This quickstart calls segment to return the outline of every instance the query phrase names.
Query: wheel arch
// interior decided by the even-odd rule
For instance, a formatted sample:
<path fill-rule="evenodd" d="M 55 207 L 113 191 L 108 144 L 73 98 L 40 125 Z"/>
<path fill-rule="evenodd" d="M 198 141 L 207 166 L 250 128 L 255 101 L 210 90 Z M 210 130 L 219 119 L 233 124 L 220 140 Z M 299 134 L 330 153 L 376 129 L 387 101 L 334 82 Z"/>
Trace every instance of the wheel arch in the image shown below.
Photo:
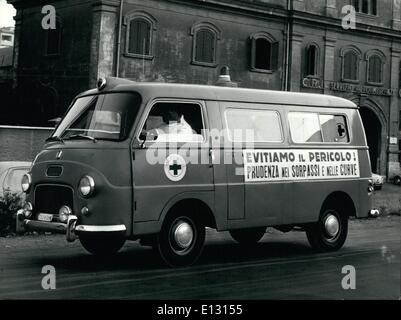
<path fill-rule="evenodd" d="M 330 193 L 325 199 L 322 204 L 321 209 L 321 213 L 324 209 L 329 208 L 335 208 L 339 209 L 343 212 L 347 213 L 348 218 L 349 217 L 351 216 L 355 217 L 357 212 L 356 208 L 355 203 L 351 196 L 345 192 L 341 191 L 337 191 Z"/>
<path fill-rule="evenodd" d="M 206 195 L 182 194 L 170 201 L 164 208 L 159 218 L 160 224 L 162 226 L 163 222 L 168 215 L 177 212 L 188 212 L 198 217 L 203 221 L 205 226 L 212 228 L 218 228 L 218 222 L 212 209 L 212 200 Z"/>

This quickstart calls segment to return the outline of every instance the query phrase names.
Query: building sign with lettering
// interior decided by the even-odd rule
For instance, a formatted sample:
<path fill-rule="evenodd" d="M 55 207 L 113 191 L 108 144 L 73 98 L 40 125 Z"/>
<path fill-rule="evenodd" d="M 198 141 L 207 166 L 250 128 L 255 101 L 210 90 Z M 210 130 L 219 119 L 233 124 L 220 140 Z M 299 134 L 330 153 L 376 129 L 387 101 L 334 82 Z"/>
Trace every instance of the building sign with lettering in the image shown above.
<path fill-rule="evenodd" d="M 365 86 L 346 83 L 338 82 L 334 82 L 328 81 L 326 82 L 323 80 L 312 78 L 304 78 L 302 81 L 302 86 L 306 88 L 317 89 L 328 89 L 332 91 L 345 92 L 360 94 L 372 95 L 381 96 L 393 96 L 395 91 L 392 89 L 380 87 Z"/>
<path fill-rule="evenodd" d="M 361 94 L 373 95 L 384 96 L 391 96 L 394 94 L 394 90 L 386 88 L 378 87 L 363 86 L 344 83 L 338 82 L 330 82 L 329 85 L 329 89 L 333 91 L 337 91 L 354 93 Z"/>
<path fill-rule="evenodd" d="M 356 178 L 360 177 L 358 151 L 356 150 L 331 150 L 323 149 L 305 150 L 301 149 L 287 150 L 249 150 L 243 150 L 245 182 L 263 182 L 278 181 L 301 180 L 333 179 Z"/>

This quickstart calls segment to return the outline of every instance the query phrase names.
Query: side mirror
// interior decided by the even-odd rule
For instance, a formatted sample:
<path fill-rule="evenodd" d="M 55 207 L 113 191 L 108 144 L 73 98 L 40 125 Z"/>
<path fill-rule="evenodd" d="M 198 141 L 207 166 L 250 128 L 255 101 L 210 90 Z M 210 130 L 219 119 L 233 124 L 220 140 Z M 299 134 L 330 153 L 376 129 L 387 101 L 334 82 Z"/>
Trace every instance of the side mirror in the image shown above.
<path fill-rule="evenodd" d="M 61 117 L 56 117 L 58 118 L 54 118 L 47 121 L 50 123 L 55 127 L 60 123 L 62 119 Z"/>

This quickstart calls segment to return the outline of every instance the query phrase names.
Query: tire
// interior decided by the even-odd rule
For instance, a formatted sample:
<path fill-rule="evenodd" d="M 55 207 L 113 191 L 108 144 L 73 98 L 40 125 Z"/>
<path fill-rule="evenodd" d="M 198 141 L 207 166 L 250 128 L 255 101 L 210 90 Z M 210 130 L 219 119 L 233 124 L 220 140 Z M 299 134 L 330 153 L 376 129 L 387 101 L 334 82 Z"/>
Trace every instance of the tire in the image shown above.
<path fill-rule="evenodd" d="M 108 234 L 91 234 L 81 233 L 79 235 L 79 239 L 83 247 L 90 253 L 97 256 L 106 256 L 115 254 L 121 249 L 125 242 L 125 238 L 121 235 L 112 234 L 106 233 Z"/>
<path fill-rule="evenodd" d="M 309 242 L 313 249 L 319 252 L 330 252 L 339 250 L 342 247 L 346 240 L 348 232 L 348 216 L 337 209 L 331 208 L 327 208 L 322 211 L 318 222 L 313 224 L 306 228 L 306 234 Z"/>
<path fill-rule="evenodd" d="M 233 239 L 242 245 L 252 245 L 256 244 L 259 240 L 261 240 L 265 233 L 266 229 L 267 228 L 264 227 L 260 228 L 240 229 L 232 230 L 231 229 L 230 234 Z"/>
<path fill-rule="evenodd" d="M 165 219 L 161 230 L 157 237 L 157 242 L 155 248 L 160 256 L 167 265 L 171 267 L 181 267 L 191 265 L 197 261 L 202 251 L 205 239 L 205 227 L 203 223 L 191 215 L 179 214 L 173 214 Z"/>
<path fill-rule="evenodd" d="M 399 176 L 395 176 L 393 181 L 395 185 L 397 185 L 401 186 L 401 177 Z"/>

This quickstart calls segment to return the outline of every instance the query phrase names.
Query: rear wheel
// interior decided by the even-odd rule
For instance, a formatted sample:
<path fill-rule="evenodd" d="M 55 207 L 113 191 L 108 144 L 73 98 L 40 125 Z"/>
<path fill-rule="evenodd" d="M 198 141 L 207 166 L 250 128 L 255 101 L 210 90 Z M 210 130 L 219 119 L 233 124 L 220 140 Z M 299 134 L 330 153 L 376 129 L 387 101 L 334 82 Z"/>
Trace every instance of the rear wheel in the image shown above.
<path fill-rule="evenodd" d="M 394 181 L 394 184 L 397 185 L 401 185 L 401 177 L 400 176 L 396 176 L 393 181 Z"/>
<path fill-rule="evenodd" d="M 240 229 L 232 230 L 231 229 L 230 234 L 234 240 L 243 245 L 249 245 L 256 244 L 264 235 L 266 230 L 265 226 L 261 228 Z"/>
<path fill-rule="evenodd" d="M 348 231 L 348 216 L 344 214 L 337 209 L 332 208 L 328 208 L 323 210 L 318 222 L 311 225 L 307 227 L 306 232 L 308 240 L 311 246 L 316 250 L 320 252 L 335 251 L 339 250 L 343 245 L 347 237 Z"/>
<path fill-rule="evenodd" d="M 187 266 L 193 264 L 199 257 L 202 251 L 205 239 L 205 225 L 198 219 L 190 215 L 182 214 L 173 214 L 165 219 L 162 229 L 157 238 L 156 249 L 161 257 L 167 265 L 174 267 Z"/>
<path fill-rule="evenodd" d="M 79 239 L 83 247 L 89 252 L 95 255 L 100 256 L 104 256 L 111 255 L 117 253 L 121 249 L 125 242 L 125 238 L 121 235 L 112 234 L 106 233 L 108 234 L 93 234 L 81 233 L 79 235 Z"/>

